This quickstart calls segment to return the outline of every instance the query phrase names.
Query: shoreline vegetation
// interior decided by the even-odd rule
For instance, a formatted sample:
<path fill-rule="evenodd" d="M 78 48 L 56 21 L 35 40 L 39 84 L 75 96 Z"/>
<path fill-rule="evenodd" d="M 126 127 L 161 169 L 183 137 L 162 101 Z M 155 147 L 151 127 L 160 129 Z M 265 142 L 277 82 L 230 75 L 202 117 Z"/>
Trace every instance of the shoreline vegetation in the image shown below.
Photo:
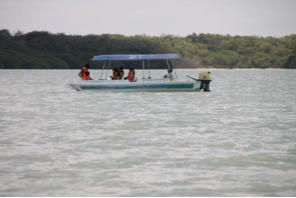
<path fill-rule="evenodd" d="M 78 69 L 86 63 L 91 63 L 92 69 L 101 67 L 103 63 L 97 62 L 91 62 L 91 58 L 95 55 L 106 54 L 147 54 L 178 53 L 181 57 L 173 63 L 179 69 L 229 69 L 256 69 L 279 68 L 296 69 L 296 34 L 291 35 L 279 38 L 271 37 L 245 36 L 236 36 L 213 34 L 199 34 L 193 33 L 184 37 L 171 35 L 153 36 L 143 35 L 127 36 L 116 34 L 87 35 L 83 36 L 77 35 L 66 35 L 62 33 L 55 34 L 44 31 L 34 31 L 25 34 L 19 31 L 12 35 L 8 30 L 2 29 L 0 32 L 0 69 Z M 113 67 L 121 65 L 127 67 L 131 65 L 136 68 L 142 68 L 142 63 L 136 62 L 112 62 Z M 151 61 L 149 67 L 156 69 L 156 66 L 162 66 L 166 69 L 164 61 Z"/>

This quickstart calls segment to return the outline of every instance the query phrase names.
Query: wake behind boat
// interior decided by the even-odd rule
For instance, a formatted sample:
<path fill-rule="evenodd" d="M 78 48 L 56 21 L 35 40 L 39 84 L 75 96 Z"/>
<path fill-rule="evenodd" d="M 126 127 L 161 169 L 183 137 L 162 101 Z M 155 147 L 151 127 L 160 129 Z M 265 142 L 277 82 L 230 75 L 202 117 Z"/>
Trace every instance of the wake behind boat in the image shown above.
<path fill-rule="evenodd" d="M 131 81 L 127 79 L 125 80 L 107 80 L 107 75 L 105 75 L 105 79 L 91 80 L 82 80 L 77 83 L 70 84 L 72 88 L 76 89 L 77 91 L 86 90 L 111 91 L 144 91 L 161 92 L 174 91 L 172 92 L 181 91 L 199 91 L 201 81 L 188 78 L 190 79 L 180 79 L 176 77 L 172 78 L 165 78 L 153 79 L 149 76 L 138 80 L 136 78 Z M 142 61 L 142 69 L 145 70 L 145 61 L 156 60 L 165 60 L 167 64 L 168 69 L 172 71 L 173 67 L 172 62 L 170 65 L 170 60 L 178 58 L 178 54 L 146 54 L 142 55 L 103 55 L 95 56 L 91 59 L 94 61 L 104 61 L 103 68 L 104 71 L 107 62 L 110 70 L 111 61 Z"/>

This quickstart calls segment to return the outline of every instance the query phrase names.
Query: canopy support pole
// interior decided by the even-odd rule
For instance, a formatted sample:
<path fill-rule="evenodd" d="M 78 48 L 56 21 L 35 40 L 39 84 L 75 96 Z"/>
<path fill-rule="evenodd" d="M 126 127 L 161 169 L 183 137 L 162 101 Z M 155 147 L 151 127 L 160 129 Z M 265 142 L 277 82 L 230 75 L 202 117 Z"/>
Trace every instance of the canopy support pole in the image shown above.
<path fill-rule="evenodd" d="M 103 79 L 103 74 L 105 66 L 106 61 L 104 61 L 103 66 L 100 77 L 100 79 Z"/>
<path fill-rule="evenodd" d="M 168 67 L 169 70 L 170 68 L 170 67 L 168 59 L 165 59 Z"/>
<path fill-rule="evenodd" d="M 144 65 L 144 59 L 142 62 L 142 75 L 143 75 L 142 79 L 145 79 L 145 75 L 144 70 L 145 66 Z"/>
<path fill-rule="evenodd" d="M 148 69 L 149 67 L 148 79 L 151 79 L 151 69 L 150 60 L 148 60 Z"/>
<path fill-rule="evenodd" d="M 106 73 L 105 80 L 107 80 L 107 78 L 109 71 L 111 63 L 111 61 L 109 61 L 108 64 L 107 72 Z"/>
<path fill-rule="evenodd" d="M 175 71 L 175 67 L 173 61 L 170 61 L 172 66 L 172 68 L 177 79 L 177 75 Z"/>

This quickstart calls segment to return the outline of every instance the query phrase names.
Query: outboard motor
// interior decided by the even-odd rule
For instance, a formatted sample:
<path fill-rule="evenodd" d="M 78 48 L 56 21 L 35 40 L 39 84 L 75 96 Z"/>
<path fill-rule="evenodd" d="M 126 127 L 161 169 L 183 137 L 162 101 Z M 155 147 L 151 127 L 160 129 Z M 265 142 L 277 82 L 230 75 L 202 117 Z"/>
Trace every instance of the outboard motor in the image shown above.
<path fill-rule="evenodd" d="M 210 90 L 210 83 L 211 81 L 210 72 L 202 72 L 204 73 L 199 73 L 199 79 L 197 79 L 201 81 L 200 88 L 200 90 L 203 90 L 205 92 L 209 92 Z"/>

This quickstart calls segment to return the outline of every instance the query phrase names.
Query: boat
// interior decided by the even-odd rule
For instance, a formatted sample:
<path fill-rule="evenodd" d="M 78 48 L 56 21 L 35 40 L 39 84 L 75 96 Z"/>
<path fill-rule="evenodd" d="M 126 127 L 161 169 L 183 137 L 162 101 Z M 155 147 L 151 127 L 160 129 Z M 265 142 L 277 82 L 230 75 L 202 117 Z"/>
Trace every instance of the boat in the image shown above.
<path fill-rule="evenodd" d="M 188 92 L 199 91 L 200 85 L 200 81 L 193 78 L 183 79 L 176 78 L 174 79 L 164 78 L 152 79 L 149 71 L 149 75 L 147 78 L 137 79 L 133 81 L 123 80 L 107 80 L 107 73 L 104 78 L 102 78 L 104 76 L 101 72 L 101 76 L 98 80 L 82 80 L 77 83 L 69 84 L 72 88 L 78 91 L 86 90 L 109 91 L 118 91 L 155 92 L 178 92 L 176 91 L 184 92 Z M 92 57 L 92 61 L 103 61 L 103 70 L 106 69 L 106 62 L 110 70 L 111 61 L 142 61 L 142 68 L 144 72 L 145 66 L 145 61 L 149 63 L 150 60 L 165 60 L 169 69 L 173 69 L 173 65 L 171 60 L 178 58 L 178 54 L 133 54 L 131 55 L 100 55 Z"/>

